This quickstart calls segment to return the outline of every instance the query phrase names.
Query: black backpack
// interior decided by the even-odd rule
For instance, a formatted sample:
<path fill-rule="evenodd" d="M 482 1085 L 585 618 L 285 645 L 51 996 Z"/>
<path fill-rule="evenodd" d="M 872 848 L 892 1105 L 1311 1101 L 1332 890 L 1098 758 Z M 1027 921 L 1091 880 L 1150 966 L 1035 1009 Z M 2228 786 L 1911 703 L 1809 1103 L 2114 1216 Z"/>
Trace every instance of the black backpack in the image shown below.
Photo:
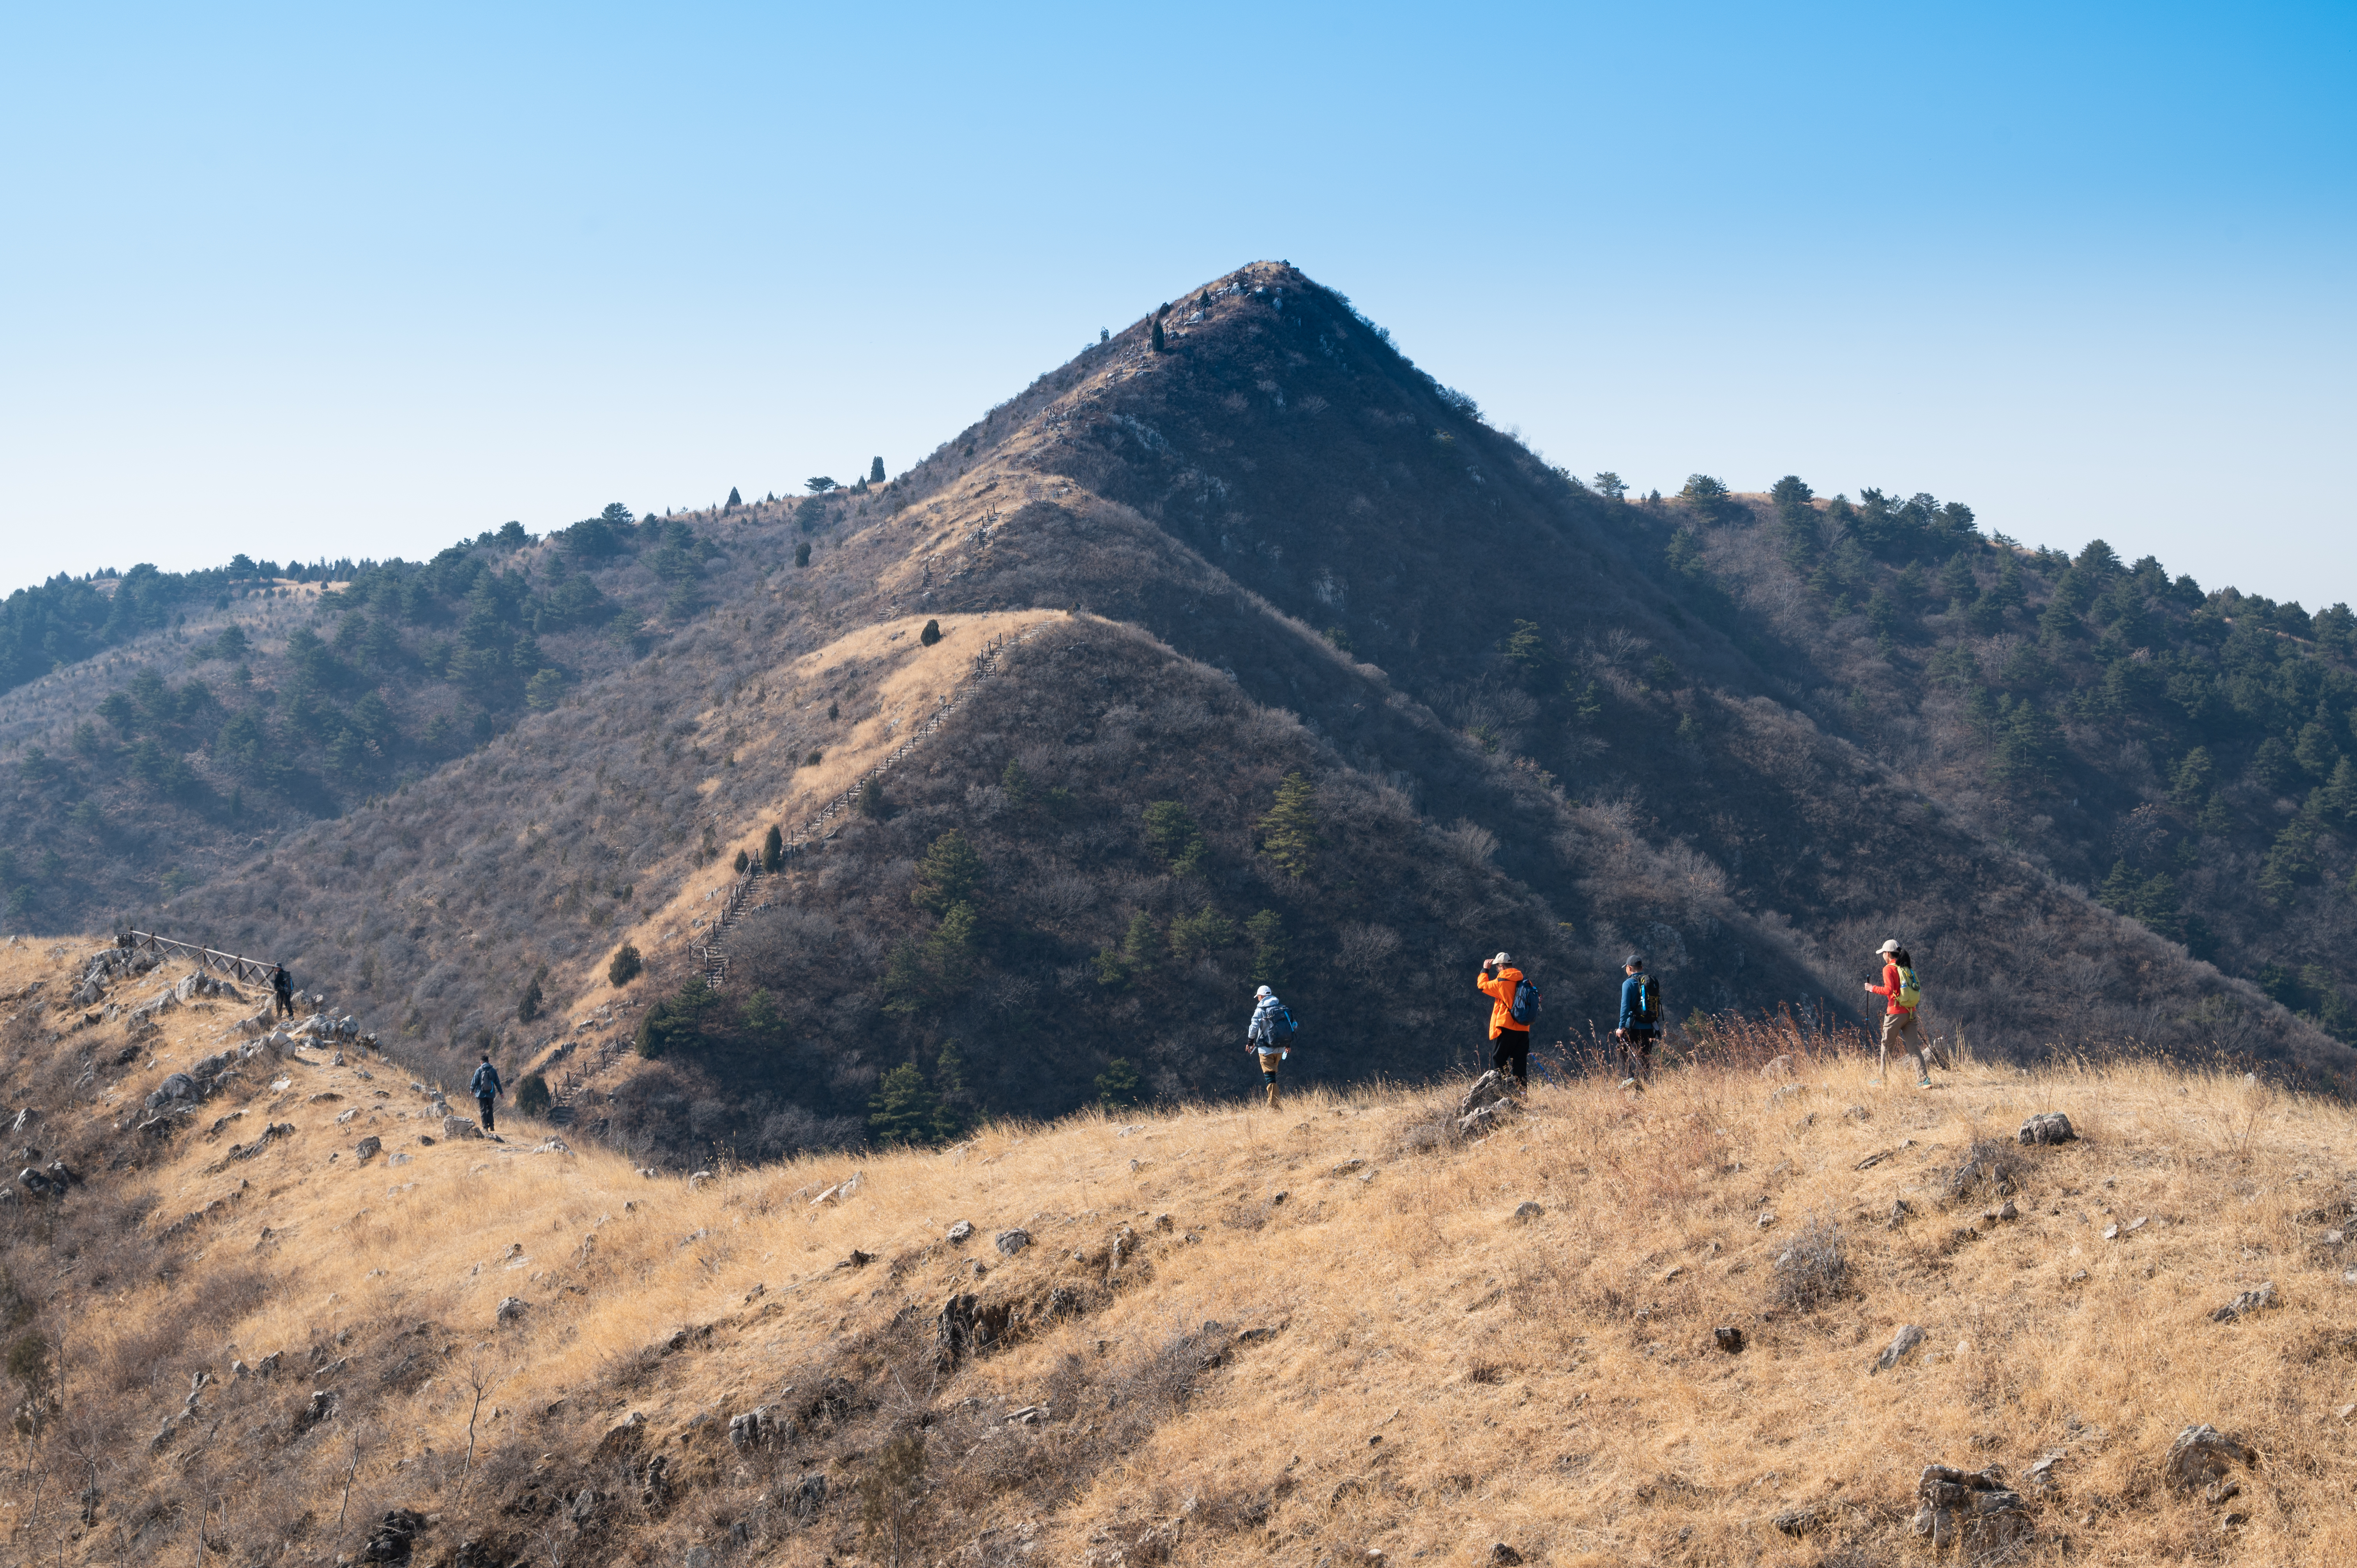
<path fill-rule="evenodd" d="M 1658 1008 L 1658 992 L 1656 983 L 1651 974 L 1640 975 L 1635 1016 L 1637 1026 L 1651 1028 L 1656 1026 Z"/>
<path fill-rule="evenodd" d="M 1509 1016 L 1519 1026 L 1527 1029 L 1534 1026 L 1543 1005 L 1543 995 L 1525 976 L 1518 982 L 1509 1011 Z"/>

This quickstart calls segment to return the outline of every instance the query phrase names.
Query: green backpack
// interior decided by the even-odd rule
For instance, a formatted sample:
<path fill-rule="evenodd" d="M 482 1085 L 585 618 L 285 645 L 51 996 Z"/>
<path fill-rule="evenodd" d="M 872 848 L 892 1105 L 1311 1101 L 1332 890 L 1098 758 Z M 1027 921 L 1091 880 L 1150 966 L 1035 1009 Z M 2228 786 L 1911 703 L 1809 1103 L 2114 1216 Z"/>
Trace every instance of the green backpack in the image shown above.
<path fill-rule="evenodd" d="M 1901 1008 L 1912 1011 L 1921 1004 L 1921 995 L 1914 971 L 1910 967 L 1900 967 L 1899 972 L 1899 986 L 1895 1000 Z"/>

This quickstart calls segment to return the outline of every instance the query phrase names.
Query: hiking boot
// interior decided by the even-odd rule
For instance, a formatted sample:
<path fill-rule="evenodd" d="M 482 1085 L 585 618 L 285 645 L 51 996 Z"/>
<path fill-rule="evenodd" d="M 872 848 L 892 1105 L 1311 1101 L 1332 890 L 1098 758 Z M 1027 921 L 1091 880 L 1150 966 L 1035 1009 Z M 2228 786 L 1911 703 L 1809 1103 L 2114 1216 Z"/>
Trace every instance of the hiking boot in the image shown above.
<path fill-rule="evenodd" d="M 1932 1087 L 1932 1081 L 1927 1075 L 1919 1080 L 1917 1087 L 1921 1089 L 1927 1089 Z"/>

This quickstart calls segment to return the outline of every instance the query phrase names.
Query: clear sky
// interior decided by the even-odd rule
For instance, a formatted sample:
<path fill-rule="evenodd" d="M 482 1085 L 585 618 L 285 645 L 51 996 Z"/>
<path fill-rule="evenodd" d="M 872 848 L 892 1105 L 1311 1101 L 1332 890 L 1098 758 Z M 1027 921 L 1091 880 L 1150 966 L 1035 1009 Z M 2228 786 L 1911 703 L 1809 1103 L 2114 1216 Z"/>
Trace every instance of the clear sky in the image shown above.
<path fill-rule="evenodd" d="M 1284 258 L 1351 296 L 1414 357 L 1558 463 L 1672 491 L 1695 469 L 1753 489 L 1796 471 L 1823 491 L 1928 490 L 2029 543 L 2108 539 L 2122 553 L 2313 607 L 2356 596 L 2357 5 L 1403 5 L 1343 6 L 15 6 L 0 30 L 0 590 L 62 570 L 274 556 L 419 554 L 513 517 L 542 532 L 619 499 L 640 511 L 850 477 L 878 453 L 895 473 L 1090 338 L 1249 259 Z"/>

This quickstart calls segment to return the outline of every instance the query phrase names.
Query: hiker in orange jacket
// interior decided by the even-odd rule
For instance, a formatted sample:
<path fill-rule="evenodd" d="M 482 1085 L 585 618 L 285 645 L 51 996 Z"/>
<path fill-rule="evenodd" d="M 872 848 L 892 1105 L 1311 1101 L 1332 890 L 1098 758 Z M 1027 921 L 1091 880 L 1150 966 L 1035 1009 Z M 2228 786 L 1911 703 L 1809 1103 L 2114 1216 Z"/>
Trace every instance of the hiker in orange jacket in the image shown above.
<path fill-rule="evenodd" d="M 1493 1068 L 1502 1071 L 1510 1070 L 1519 1087 L 1527 1088 L 1530 1026 L 1515 1022 L 1511 1014 L 1517 989 L 1523 980 L 1523 972 L 1512 965 L 1510 955 L 1502 950 L 1484 964 L 1477 980 L 1477 990 L 1493 999 L 1489 1035 L 1493 1046 Z"/>
<path fill-rule="evenodd" d="M 1915 1063 L 1919 1088 L 1930 1088 L 1929 1054 L 1922 1043 L 1915 1007 L 1901 1005 L 1900 992 L 1911 982 L 1911 955 L 1894 940 L 1887 940 L 1877 952 L 1885 961 L 1881 984 L 1867 983 L 1864 988 L 1867 993 L 1888 998 L 1878 1055 L 1878 1084 L 1887 1076 L 1888 1062 L 1894 1045 L 1905 1047 L 1906 1058 Z"/>

